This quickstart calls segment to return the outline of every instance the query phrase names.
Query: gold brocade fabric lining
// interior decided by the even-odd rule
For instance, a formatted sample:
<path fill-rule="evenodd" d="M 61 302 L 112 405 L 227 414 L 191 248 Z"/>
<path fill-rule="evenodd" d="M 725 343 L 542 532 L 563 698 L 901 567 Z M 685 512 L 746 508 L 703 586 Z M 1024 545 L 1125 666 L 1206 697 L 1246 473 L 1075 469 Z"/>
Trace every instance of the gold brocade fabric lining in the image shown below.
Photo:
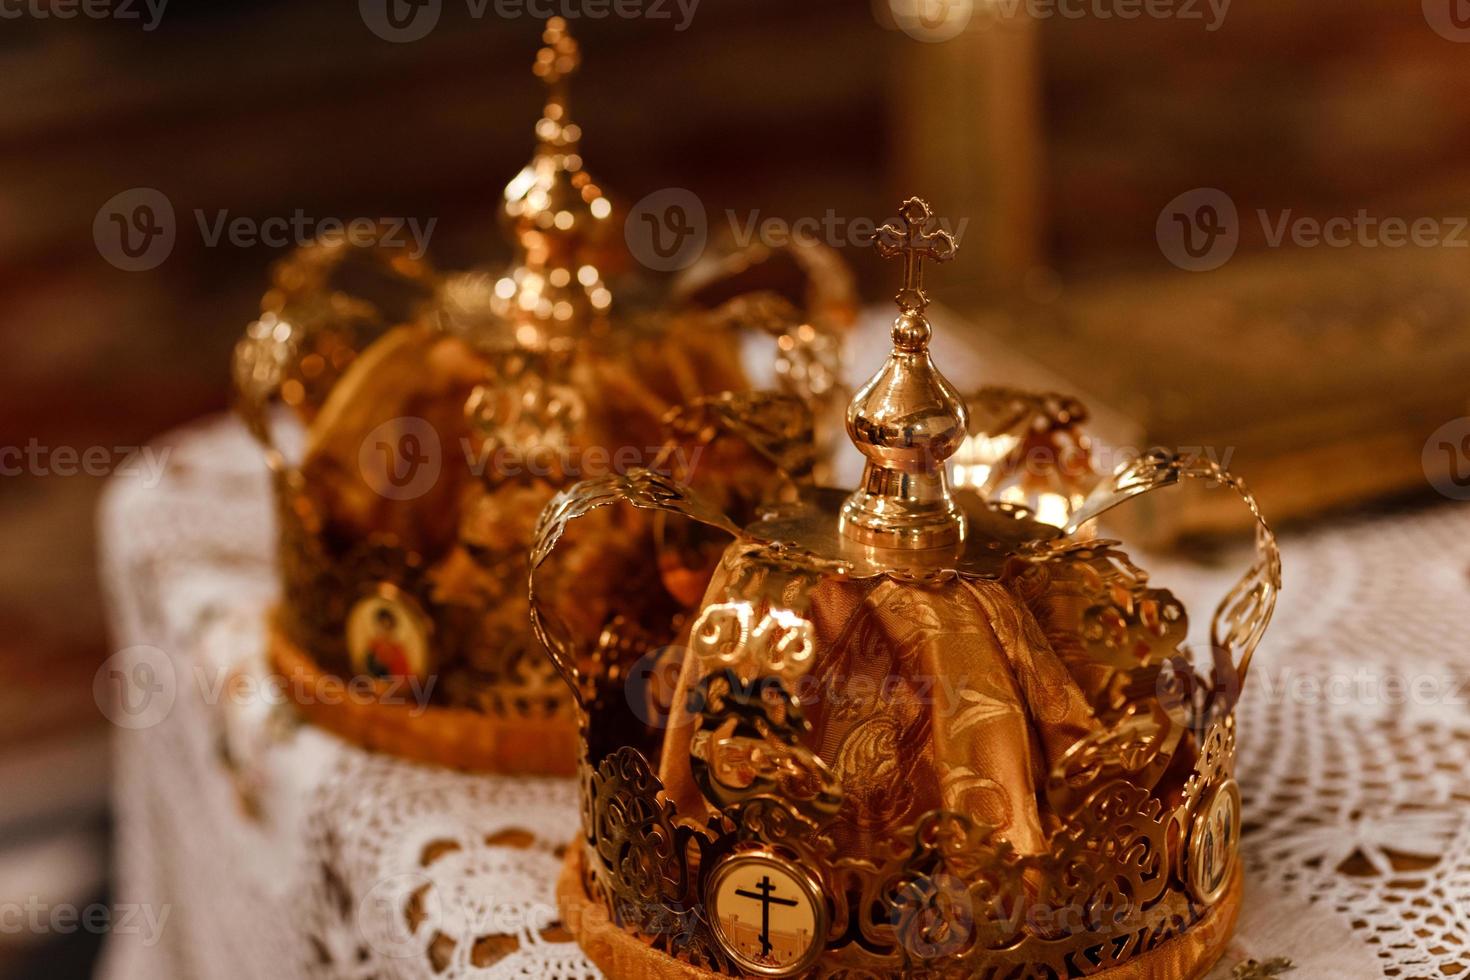
<path fill-rule="evenodd" d="M 1070 746 L 1099 727 L 1086 695 L 1009 580 L 970 580 L 951 575 L 937 582 L 903 581 L 885 576 L 859 580 L 829 577 L 811 592 L 806 617 L 815 625 L 817 659 L 796 687 L 812 729 L 801 740 L 831 768 L 843 791 L 842 808 L 830 828 L 841 854 L 875 858 L 881 845 L 929 810 L 942 809 L 968 813 L 992 826 L 1022 854 L 1040 854 L 1048 849 L 1040 791 L 1047 774 Z M 699 719 L 688 710 L 688 692 L 701 681 L 702 666 L 691 653 L 684 662 L 659 776 L 681 816 L 701 816 L 709 811 L 690 770 L 689 747 Z M 707 602 L 729 587 L 726 566 L 712 583 Z"/>

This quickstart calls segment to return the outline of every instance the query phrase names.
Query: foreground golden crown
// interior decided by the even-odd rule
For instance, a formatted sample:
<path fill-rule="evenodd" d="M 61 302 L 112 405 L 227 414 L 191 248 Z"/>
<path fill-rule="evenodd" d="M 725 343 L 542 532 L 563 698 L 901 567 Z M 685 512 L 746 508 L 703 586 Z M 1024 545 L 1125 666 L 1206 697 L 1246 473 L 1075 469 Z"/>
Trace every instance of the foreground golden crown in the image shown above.
<path fill-rule="evenodd" d="M 831 400 L 841 335 L 853 311 L 850 280 L 828 260 L 747 248 L 735 268 L 685 277 L 641 306 L 613 301 L 618 273 L 629 265 L 618 208 L 582 165 L 579 128 L 570 115 L 568 85 L 580 57 L 563 20 L 549 21 L 534 70 L 549 88 L 532 161 L 506 186 L 501 218 L 515 255 L 507 268 L 439 277 L 390 242 L 360 243 L 344 236 L 308 247 L 279 266 L 264 312 L 235 350 L 239 412 L 266 447 L 278 503 L 283 594 L 274 625 L 272 652 L 304 714 L 371 748 L 470 769 L 571 772 L 576 766 L 576 729 L 570 696 L 549 665 L 531 631 L 523 578 L 537 513 L 556 491 L 584 475 L 666 464 L 672 441 L 700 441 L 712 433 L 677 430 L 697 416 L 678 409 L 708 394 L 749 387 L 738 355 L 742 330 L 769 335 L 789 395 L 814 406 Z M 557 596 L 562 615 L 599 620 L 611 605 L 661 588 L 654 559 L 619 545 L 635 538 L 605 527 L 593 534 Z M 282 413 L 305 425 L 303 447 L 294 457 L 277 433 Z M 747 271 L 754 266 L 785 291 L 753 291 Z"/>
<path fill-rule="evenodd" d="M 1215 465 L 1152 452 L 1114 474 L 1054 528 L 1023 508 L 950 486 L 944 461 L 966 441 L 967 406 L 930 360 L 921 264 L 953 254 L 949 236 L 931 230 L 928 204 L 911 198 L 878 241 L 906 264 L 891 355 L 848 408 L 847 429 L 868 462 L 855 492 L 805 488 L 742 529 L 694 490 L 648 471 L 580 483 L 544 511 L 531 566 L 532 613 L 558 667 L 576 693 L 583 715 L 582 837 L 570 851 L 560 890 L 565 920 L 596 963 L 614 977 L 802 976 L 1069 977 L 1188 977 L 1201 975 L 1222 951 L 1239 905 L 1240 796 L 1234 780 L 1234 703 L 1279 591 L 1279 553 L 1249 493 Z M 592 639 L 542 607 L 542 571 L 575 521 L 614 503 L 719 528 L 734 537 L 678 642 L 659 650 L 620 640 L 614 625 Z M 1187 632 L 1185 610 L 1109 541 L 1096 540 L 1082 527 L 1120 502 L 1191 477 L 1234 488 L 1258 520 L 1257 560 L 1214 616 L 1211 674 L 1197 673 L 1180 645 Z M 976 435 L 995 440 L 1016 426 L 992 406 L 1019 396 L 993 392 L 974 399 L 999 426 Z M 1031 400 L 1039 431 L 1056 420 L 1056 397 Z M 657 710 L 660 683 L 674 690 L 666 716 Z"/>

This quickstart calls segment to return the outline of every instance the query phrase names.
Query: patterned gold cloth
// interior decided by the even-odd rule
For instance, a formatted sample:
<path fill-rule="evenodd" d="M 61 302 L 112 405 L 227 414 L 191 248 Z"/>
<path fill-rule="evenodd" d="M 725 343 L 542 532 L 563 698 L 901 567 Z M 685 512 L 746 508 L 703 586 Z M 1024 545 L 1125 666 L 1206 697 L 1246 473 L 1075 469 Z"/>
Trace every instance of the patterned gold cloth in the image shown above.
<path fill-rule="evenodd" d="M 842 809 L 833 825 L 834 837 L 845 855 L 865 856 L 928 810 L 942 808 L 971 814 L 991 824 L 1021 853 L 1045 852 L 1047 817 L 1040 802 L 1040 786 L 1063 752 L 1098 725 L 1086 696 L 1026 602 L 1018 595 L 1021 579 L 972 579 L 951 575 L 938 582 L 906 581 L 889 575 L 865 579 L 826 578 L 811 593 L 807 616 L 815 626 L 816 661 L 796 688 L 811 726 L 802 743 L 830 766 L 843 789 Z M 688 709 L 688 694 L 703 670 L 691 652 L 683 665 L 679 692 L 662 759 L 661 779 L 682 816 L 702 816 L 707 807 L 691 771 L 689 748 L 698 720 Z M 712 584 L 706 603 L 724 594 L 732 571 L 728 562 Z"/>

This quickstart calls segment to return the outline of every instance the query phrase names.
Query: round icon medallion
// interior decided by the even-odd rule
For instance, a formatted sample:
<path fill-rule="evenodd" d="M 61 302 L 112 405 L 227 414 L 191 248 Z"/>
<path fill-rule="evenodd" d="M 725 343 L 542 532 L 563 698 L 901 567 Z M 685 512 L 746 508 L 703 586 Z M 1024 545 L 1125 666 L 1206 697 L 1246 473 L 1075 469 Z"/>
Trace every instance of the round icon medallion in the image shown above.
<path fill-rule="evenodd" d="M 416 600 L 391 583 L 379 583 L 370 594 L 357 601 L 349 612 L 346 623 L 346 639 L 353 669 L 357 674 L 382 679 L 397 677 L 424 679 L 430 671 L 430 633 L 433 625 Z"/>
<path fill-rule="evenodd" d="M 1218 901 L 1227 888 L 1238 850 L 1241 819 L 1241 800 L 1238 786 L 1234 779 L 1228 779 L 1218 787 L 1198 812 L 1193 823 L 1189 844 L 1188 875 L 1190 889 L 1197 900 L 1210 906 Z"/>
<path fill-rule="evenodd" d="M 712 871 L 706 887 L 705 900 L 715 936 L 725 951 L 744 971 L 763 977 L 790 977 L 810 967 L 823 951 L 828 912 L 818 883 L 801 867 L 767 849 L 736 852 L 722 860 Z"/>

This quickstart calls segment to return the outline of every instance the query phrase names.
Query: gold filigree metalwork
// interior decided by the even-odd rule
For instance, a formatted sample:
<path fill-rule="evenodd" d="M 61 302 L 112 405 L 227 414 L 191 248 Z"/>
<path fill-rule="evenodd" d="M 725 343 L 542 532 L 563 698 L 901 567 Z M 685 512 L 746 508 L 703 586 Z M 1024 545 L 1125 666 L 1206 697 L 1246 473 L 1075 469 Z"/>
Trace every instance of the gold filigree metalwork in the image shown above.
<path fill-rule="evenodd" d="M 690 742 L 689 755 L 695 779 L 708 800 L 725 809 L 763 797 L 775 798 L 820 827 L 836 814 L 843 800 L 839 783 L 822 760 L 799 740 L 809 730 L 800 705 L 774 676 L 745 679 L 728 667 L 706 676 L 691 697 L 699 707 L 700 723 Z"/>
<path fill-rule="evenodd" d="M 618 764 L 641 773 L 641 801 L 630 809 L 663 829 L 645 832 L 636 860 L 625 855 L 620 864 L 594 846 L 588 880 L 629 929 L 654 938 L 656 948 L 720 972 L 733 972 L 701 916 L 697 888 L 659 898 L 650 912 L 647 872 L 625 883 L 619 867 L 659 867 L 658 881 L 698 882 L 702 862 L 746 842 L 783 846 L 820 879 L 829 904 L 829 939 L 815 975 L 924 969 L 941 976 L 1077 977 L 1126 962 L 1187 931 L 1209 905 L 1189 892 L 1190 832 L 1208 798 L 1231 780 L 1234 752 L 1230 719 L 1212 724 L 1200 740 L 1183 791 L 1172 806 L 1157 794 L 1166 773 L 1190 741 L 1188 730 L 1163 701 L 1138 705 L 1069 750 L 1047 776 L 1045 794 L 1060 823 L 1045 854 L 1022 855 L 964 813 L 935 811 L 893 838 L 895 850 L 886 863 L 838 856 L 822 828 L 839 802 L 841 785 L 830 782 L 819 756 L 799 752 L 800 706 L 787 692 L 800 681 L 804 631 L 800 617 L 784 608 L 757 638 L 757 605 L 810 592 L 784 587 L 793 577 L 854 574 L 854 570 L 772 541 L 750 540 L 729 551 L 729 600 L 709 605 L 691 633 L 691 648 L 705 651 L 707 669 L 696 694 L 702 720 L 690 747 L 697 779 L 718 814 L 706 823 L 678 817 L 641 752 L 619 749 Z M 1118 595 L 1145 589 L 1147 577 L 1109 542 L 1060 542 L 1045 538 L 1016 548 L 1023 568 L 1061 565 L 1096 599 L 1084 609 L 1130 605 Z M 536 560 L 543 560 L 568 521 L 585 509 L 623 499 L 686 513 L 692 507 L 675 485 L 648 476 L 626 485 L 587 486 L 550 513 Z M 609 799 L 590 781 L 587 807 L 595 822 L 631 808 L 625 795 Z M 652 916 L 688 941 L 692 954 L 639 924 Z M 1143 659 L 1156 662 L 1174 650 L 1171 633 Z M 664 842 L 678 838 L 684 847 L 671 850 Z M 772 834 L 771 815 L 786 834 Z"/>
<path fill-rule="evenodd" d="M 538 630 L 578 695 L 585 714 L 583 884 L 621 926 L 663 954 L 723 975 L 791 967 L 800 943 L 775 956 L 772 936 L 714 927 L 720 870 L 745 852 L 811 877 L 825 929 L 811 977 L 905 976 L 1070 980 L 1121 967 L 1183 935 L 1208 932 L 1238 879 L 1239 797 L 1234 785 L 1234 697 L 1279 589 L 1279 555 L 1262 520 L 1254 566 L 1215 613 L 1213 676 L 1200 676 L 1182 649 L 1189 621 L 1183 606 L 1112 543 L 1083 534 L 1083 524 L 1132 497 L 1186 480 L 1211 479 L 1236 491 L 1259 521 L 1260 509 L 1241 482 L 1205 463 L 1150 453 L 1093 490 L 1061 528 L 1039 522 L 1028 509 L 971 492 L 912 488 L 964 435 L 964 408 L 929 361 L 920 261 L 951 253 L 952 243 L 927 231 L 930 210 L 916 198 L 904 204 L 905 227 L 885 230 L 883 250 L 906 258 L 891 362 L 852 402 L 850 432 L 870 458 L 859 494 L 802 486 L 792 499 L 770 502 L 744 531 L 678 481 L 645 472 L 578 485 L 545 512 L 532 555 L 531 591 Z M 536 604 L 537 572 L 574 520 L 615 503 L 693 520 L 735 537 L 715 570 L 702 607 L 679 637 L 680 697 L 662 735 L 662 766 L 655 770 L 652 747 L 616 746 L 621 675 L 571 641 Z M 968 657 L 984 676 L 961 679 L 954 719 L 915 695 L 913 680 Z M 684 418 L 686 436 L 724 424 L 709 406 Z M 981 731 L 984 752 L 953 751 Z M 1047 410 L 1070 420 L 1086 415 L 1079 405 Z M 749 898 L 797 881 L 786 872 Z"/>
<path fill-rule="evenodd" d="M 276 404 L 286 405 L 304 424 L 312 422 L 338 379 L 364 347 L 394 325 L 412 320 L 431 299 L 438 279 L 429 265 L 396 242 L 397 230 L 381 223 L 366 234 L 329 233 L 299 248 L 273 266 L 270 289 L 262 297 L 260 318 L 249 325 L 234 351 L 232 365 L 236 409 L 254 436 L 267 446 L 267 459 L 275 470 L 287 465 L 276 440 L 270 412 Z"/>
<path fill-rule="evenodd" d="M 834 252 L 793 247 L 781 253 L 800 270 L 789 298 L 775 293 L 776 279 L 731 266 L 704 276 L 699 294 L 632 283 L 615 305 L 608 280 L 632 280 L 617 203 L 585 168 L 570 90 L 583 58 L 564 18 L 546 22 L 532 70 L 546 88 L 530 161 L 504 187 L 499 218 L 512 253 L 507 266 L 442 276 L 392 243 L 387 225 L 364 247 L 359 230 L 315 241 L 277 264 L 259 317 L 239 343 L 232 363 L 238 413 L 265 449 L 280 512 L 281 626 L 293 646 L 327 673 L 353 675 L 344 635 L 350 605 L 374 582 L 398 588 L 430 622 L 433 707 L 461 707 L 517 721 L 571 717 L 574 703 L 557 666 L 542 659 L 525 588 L 526 558 L 541 509 L 577 478 L 648 465 L 690 478 L 698 450 L 707 449 L 700 487 L 741 514 L 779 498 L 815 468 L 810 408 L 831 399 L 840 340 L 857 307 L 849 275 Z M 558 613 L 578 616 L 579 656 L 616 678 L 687 621 L 720 554 L 703 539 L 676 540 L 646 515 L 605 525 L 551 581 Z M 739 351 L 742 330 L 768 338 L 784 393 L 769 399 L 717 393 L 749 388 Z M 644 617 L 622 613 L 635 599 L 653 607 Z"/>
<path fill-rule="evenodd" d="M 586 402 L 572 381 L 572 360 L 567 351 L 536 351 L 511 348 L 488 356 L 485 380 L 475 387 L 464 409 L 475 431 L 484 441 L 482 456 L 496 465 L 496 472 L 530 472 L 524 461 L 534 453 L 552 462 L 566 460 L 586 417 Z M 508 453 L 509 461 L 497 458 Z"/>
<path fill-rule="evenodd" d="M 625 503 L 641 509 L 678 515 L 733 535 L 740 530 L 721 513 L 672 478 L 641 468 L 625 475 L 614 474 L 603 478 L 583 481 L 557 495 L 541 514 L 530 556 L 529 591 L 531 622 L 536 636 L 584 708 L 592 696 L 597 666 L 593 651 L 580 646 L 562 623 L 548 616 L 538 589 L 538 573 L 572 522 L 602 508 Z"/>
<path fill-rule="evenodd" d="M 764 392 L 725 392 L 699 398 L 671 410 L 663 420 L 673 436 L 690 440 L 697 446 L 708 446 L 722 432 L 731 432 L 783 474 L 796 481 L 806 481 L 816 466 L 813 417 L 805 403 L 794 396 Z M 672 454 L 679 446 L 672 444 L 651 468 L 667 468 Z"/>
<path fill-rule="evenodd" d="M 941 977 L 1043 977 L 1056 980 L 1095 973 L 1157 948 L 1199 921 L 1206 907 L 1185 897 L 1179 863 L 1169 855 L 1169 826 L 1175 815 L 1147 790 L 1123 778 L 1099 785 L 1065 821 L 1048 853 L 1022 856 L 994 831 L 963 814 L 935 810 L 893 836 L 884 859 L 838 857 L 818 822 L 803 817 L 780 795 L 743 796 L 706 824 L 680 819 L 642 753 L 623 747 L 596 767 L 584 765 L 585 869 L 589 894 L 603 898 L 618 921 L 670 955 L 719 972 L 738 975 L 713 943 L 698 901 L 703 875 L 725 855 L 753 842 L 779 849 L 819 881 L 827 902 L 827 944 L 814 976 L 886 975 L 919 970 Z M 1072 773 L 1055 771 L 1057 783 L 1077 782 Z"/>
<path fill-rule="evenodd" d="M 1188 615 L 1182 603 L 1168 590 L 1148 588 L 1148 574 L 1119 549 L 1115 540 L 1074 540 L 1063 538 L 1041 542 L 1024 549 L 1024 558 L 1038 570 L 1046 565 L 1063 565 L 1074 578 L 1076 594 L 1090 599 L 1082 615 L 1083 626 L 1078 635 L 1091 661 L 1129 672 L 1155 665 L 1175 652 L 1188 635 Z"/>
<path fill-rule="evenodd" d="M 1200 481 L 1235 491 L 1255 519 L 1255 557 L 1249 569 L 1217 607 L 1211 622 L 1211 642 L 1218 687 L 1230 701 L 1221 707 L 1227 711 L 1239 697 L 1253 654 L 1269 624 L 1281 586 L 1281 561 L 1276 538 L 1243 480 L 1227 472 L 1214 460 L 1153 450 L 1119 467 L 1110 480 L 1099 486 L 1063 529 L 1064 534 L 1071 535 L 1106 512 L 1134 497 L 1187 481 Z"/>
<path fill-rule="evenodd" d="M 707 604 L 693 624 L 690 634 L 690 645 L 706 673 L 730 670 L 742 681 L 750 681 L 762 676 L 775 676 L 790 686 L 810 669 L 815 652 L 815 640 L 811 623 L 789 610 L 774 607 L 760 614 L 747 599 Z"/>
<path fill-rule="evenodd" d="M 947 261 L 955 254 L 955 240 L 946 231 L 927 229 L 933 215 L 928 203 L 918 198 L 909 198 L 899 211 L 904 226 L 884 225 L 875 240 L 883 257 L 904 259 L 903 287 L 895 298 L 900 310 L 892 329 L 893 350 L 883 366 L 856 394 L 847 412 L 847 431 L 866 461 L 861 483 L 842 506 L 839 526 L 844 536 L 863 545 L 896 549 L 931 550 L 951 547 L 964 540 L 967 518 L 950 493 L 945 462 L 959 447 L 966 434 L 967 410 L 961 397 L 934 365 L 927 347 L 932 330 L 924 312 L 928 301 L 922 286 L 923 260 Z"/>
<path fill-rule="evenodd" d="M 972 487 L 986 498 L 1019 504 L 1033 511 L 1042 522 L 1063 526 L 1102 479 L 1093 467 L 1091 443 L 1083 428 L 1090 418 L 1087 409 L 1076 398 L 1055 392 L 1035 393 L 999 386 L 987 386 L 965 397 L 970 419 L 969 433 L 953 457 L 953 480 L 957 487 Z"/>

